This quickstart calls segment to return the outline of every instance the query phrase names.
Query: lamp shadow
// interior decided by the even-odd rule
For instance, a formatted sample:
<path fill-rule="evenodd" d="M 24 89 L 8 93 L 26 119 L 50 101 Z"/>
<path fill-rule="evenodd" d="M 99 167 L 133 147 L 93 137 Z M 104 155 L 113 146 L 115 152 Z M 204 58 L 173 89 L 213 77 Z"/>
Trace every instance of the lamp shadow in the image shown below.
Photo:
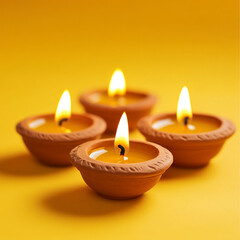
<path fill-rule="evenodd" d="M 92 216 L 103 215 L 129 208 L 135 206 L 142 201 L 144 197 L 142 196 L 135 199 L 121 201 L 105 199 L 86 186 L 83 187 L 77 187 L 61 191 L 54 194 L 43 199 L 41 203 L 47 208 L 58 213 L 67 215 L 80 216 Z"/>
<path fill-rule="evenodd" d="M 173 166 L 172 166 L 162 175 L 161 180 L 168 180 L 180 178 L 185 178 L 197 176 L 203 174 L 207 171 L 208 167 L 196 168 L 180 168 Z"/>
<path fill-rule="evenodd" d="M 30 176 L 28 177 L 34 176 L 48 174 L 61 170 L 62 169 L 51 167 L 45 166 L 39 163 L 32 155 L 28 154 L 18 154 L 14 155 L 1 156 L 0 163 L 0 172 L 1 174 L 12 175 L 21 177 L 25 177 Z"/>
<path fill-rule="evenodd" d="M 115 134 L 114 133 L 106 132 L 102 134 L 101 139 L 110 138 L 114 138 L 115 136 Z"/>
<path fill-rule="evenodd" d="M 101 137 L 101 139 L 108 138 L 115 138 L 116 132 L 117 131 L 113 132 L 109 132 L 107 131 L 103 133 Z M 129 130 L 130 137 L 132 135 L 136 135 L 136 133 L 139 133 L 138 130 L 135 129 Z"/>

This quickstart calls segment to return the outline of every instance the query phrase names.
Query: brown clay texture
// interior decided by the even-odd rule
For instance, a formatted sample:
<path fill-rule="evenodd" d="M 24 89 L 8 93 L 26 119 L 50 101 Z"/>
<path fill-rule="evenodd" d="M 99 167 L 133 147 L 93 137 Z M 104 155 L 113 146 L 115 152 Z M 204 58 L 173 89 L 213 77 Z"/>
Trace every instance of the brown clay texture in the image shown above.
<path fill-rule="evenodd" d="M 132 149 L 136 148 L 140 148 L 154 153 L 154 158 L 150 160 L 143 162 L 132 164 L 122 164 L 101 162 L 90 158 L 88 152 L 93 149 L 105 146 L 113 146 L 114 139 L 104 139 L 91 141 L 78 146 L 72 150 L 70 154 L 72 163 L 81 173 L 82 176 L 87 185 L 101 195 L 108 198 L 115 199 L 130 199 L 139 196 L 153 187 L 159 180 L 164 172 L 169 168 L 173 161 L 172 154 L 166 149 L 156 144 L 152 143 L 134 140 L 130 142 Z"/>
<path fill-rule="evenodd" d="M 80 144 L 90 140 L 100 138 L 101 134 L 106 130 L 106 124 L 104 120 L 97 116 L 89 114 L 72 114 L 72 118 L 79 119 L 79 121 L 83 120 L 87 120 L 92 122 L 91 126 L 83 130 L 77 132 L 67 133 L 49 133 L 39 132 L 29 128 L 29 123 L 38 118 L 44 118 L 53 117 L 53 114 L 45 114 L 47 115 L 42 115 L 28 118 L 18 123 L 16 127 L 17 132 L 21 135 L 24 142 L 29 151 L 41 162 L 48 165 L 57 166 L 67 166 L 71 165 L 69 153 L 73 148 Z"/>
<path fill-rule="evenodd" d="M 80 98 L 80 102 L 84 107 L 86 112 L 94 114 L 99 116 L 103 118 L 107 123 L 107 131 L 110 132 L 115 132 L 117 128 L 120 119 L 123 112 L 126 112 L 128 118 L 129 128 L 131 130 L 136 128 L 138 120 L 144 116 L 148 115 L 151 111 L 157 100 L 155 96 L 145 93 L 130 91 L 127 92 L 129 93 L 138 94 L 136 95 L 142 96 L 142 100 L 139 101 L 135 103 L 124 106 L 112 107 L 113 106 L 103 105 L 97 104 L 91 101 L 90 98 L 91 95 L 96 93 L 97 92 L 101 93 L 102 92 L 107 92 L 104 90 L 97 90 L 99 91 L 94 91 L 83 94 Z"/>
<path fill-rule="evenodd" d="M 162 114 L 151 116 L 147 116 L 141 119 L 138 123 L 138 129 L 146 138 L 149 141 L 157 143 L 165 147 L 172 152 L 174 159 L 173 165 L 186 168 L 191 168 L 202 167 L 208 164 L 211 158 L 212 158 L 219 152 L 222 147 L 224 143 L 235 131 L 235 125 L 230 121 L 224 118 L 210 115 L 200 114 L 194 114 L 195 118 L 199 116 L 209 118 L 213 118 L 217 119 L 220 123 L 220 127 L 215 130 L 204 133 L 194 134 L 178 134 L 163 132 L 152 128 L 153 122 L 160 119 L 170 118 L 176 115 L 174 113 L 167 114 Z"/>

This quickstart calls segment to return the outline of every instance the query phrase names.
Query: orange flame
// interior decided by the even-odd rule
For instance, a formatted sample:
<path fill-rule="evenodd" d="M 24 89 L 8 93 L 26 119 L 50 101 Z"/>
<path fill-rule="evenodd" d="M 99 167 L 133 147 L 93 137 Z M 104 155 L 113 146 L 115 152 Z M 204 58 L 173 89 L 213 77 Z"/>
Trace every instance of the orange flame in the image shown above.
<path fill-rule="evenodd" d="M 113 73 L 108 89 L 108 95 L 112 97 L 117 95 L 121 96 L 125 95 L 126 91 L 126 84 L 125 79 L 123 73 L 120 69 L 118 69 Z"/>
<path fill-rule="evenodd" d="M 177 111 L 177 118 L 178 122 L 182 122 L 187 116 L 190 120 L 192 117 L 192 112 L 190 99 L 188 90 L 186 86 L 185 85 L 182 89 L 182 90 L 179 97 Z"/>
<path fill-rule="evenodd" d="M 62 119 L 69 119 L 71 116 L 71 99 L 70 94 L 68 90 L 65 90 L 62 95 L 59 101 L 55 114 L 55 120 L 58 124 Z"/>
<path fill-rule="evenodd" d="M 115 150 L 116 152 L 120 152 L 120 156 L 121 155 L 126 155 L 129 149 L 129 135 L 128 122 L 126 113 L 124 112 L 122 115 L 120 120 L 118 126 L 116 133 L 114 144 Z M 121 151 L 122 150 L 121 147 L 125 148 L 124 149 L 124 154 L 121 154 L 120 150 Z"/>

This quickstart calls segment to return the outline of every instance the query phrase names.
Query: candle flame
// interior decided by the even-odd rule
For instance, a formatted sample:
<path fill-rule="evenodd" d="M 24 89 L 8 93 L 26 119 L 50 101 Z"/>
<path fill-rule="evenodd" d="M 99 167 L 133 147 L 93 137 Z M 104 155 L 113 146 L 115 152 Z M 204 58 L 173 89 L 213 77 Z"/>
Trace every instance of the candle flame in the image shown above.
<path fill-rule="evenodd" d="M 129 135 L 128 122 L 126 113 L 124 112 L 122 115 L 117 128 L 115 139 L 114 143 L 115 151 L 121 155 L 122 155 L 126 155 L 129 149 Z M 124 149 L 124 150 L 123 154 L 122 153 L 122 149 Z"/>
<path fill-rule="evenodd" d="M 69 119 L 71 116 L 71 101 L 70 94 L 68 90 L 65 90 L 62 95 L 59 101 L 55 114 L 55 121 L 59 124 L 60 121 L 64 119 Z"/>
<path fill-rule="evenodd" d="M 189 118 L 190 120 L 192 117 L 192 112 L 190 99 L 188 90 L 186 86 L 185 85 L 182 89 L 182 90 L 179 97 L 177 111 L 177 118 L 178 122 L 182 122 L 186 120 L 185 119 Z"/>
<path fill-rule="evenodd" d="M 126 84 L 125 79 L 123 73 L 120 69 L 116 69 L 118 70 L 115 70 L 112 76 L 108 89 L 108 95 L 112 97 L 117 95 L 121 96 L 125 95 L 126 91 Z"/>

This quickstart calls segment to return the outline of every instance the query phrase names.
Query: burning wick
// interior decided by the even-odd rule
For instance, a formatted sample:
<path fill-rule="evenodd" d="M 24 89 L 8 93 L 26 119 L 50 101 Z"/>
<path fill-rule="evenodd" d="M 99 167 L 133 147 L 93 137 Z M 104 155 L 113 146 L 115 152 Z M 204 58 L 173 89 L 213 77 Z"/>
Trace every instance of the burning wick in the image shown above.
<path fill-rule="evenodd" d="M 188 124 L 189 117 L 188 116 L 184 118 L 184 125 L 187 126 Z"/>
<path fill-rule="evenodd" d="M 62 126 L 62 123 L 69 120 L 67 119 L 69 118 L 64 118 L 62 119 L 58 122 L 59 127 L 60 126 Z"/>
<path fill-rule="evenodd" d="M 121 145 L 119 143 L 118 148 L 120 148 L 121 149 L 120 154 L 120 156 L 124 156 L 125 152 L 125 148 Z"/>

